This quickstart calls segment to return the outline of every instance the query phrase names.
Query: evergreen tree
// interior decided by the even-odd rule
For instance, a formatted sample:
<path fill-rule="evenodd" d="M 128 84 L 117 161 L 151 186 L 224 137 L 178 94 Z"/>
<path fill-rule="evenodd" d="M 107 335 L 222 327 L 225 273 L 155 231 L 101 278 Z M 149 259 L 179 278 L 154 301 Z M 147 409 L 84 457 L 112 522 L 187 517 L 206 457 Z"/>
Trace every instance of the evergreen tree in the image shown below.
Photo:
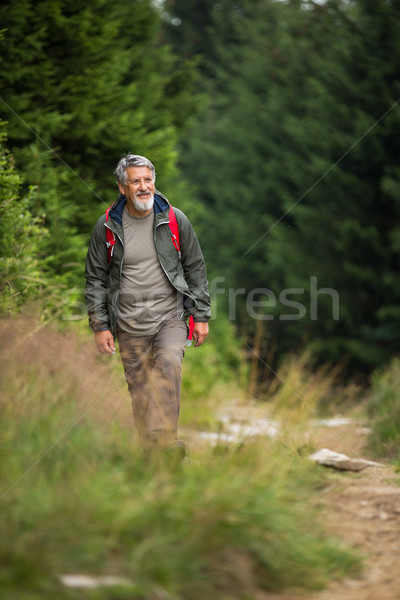
<path fill-rule="evenodd" d="M 396 33 L 400 24 L 400 6 L 395 3 L 376 3 L 360 0 L 348 8 L 341 3 L 332 3 L 326 8 L 342 18 L 341 36 L 331 38 L 331 48 L 338 59 L 331 65 L 321 51 L 315 61 L 318 71 L 308 80 L 309 92 L 304 103 L 307 132 L 302 131 L 300 118 L 293 121 L 292 138 L 299 146 L 302 141 L 306 150 L 300 161 L 304 171 L 310 170 L 312 178 L 303 189 L 298 188 L 298 198 L 306 192 L 304 198 L 292 208 L 293 202 L 285 201 L 284 208 L 293 222 L 293 229 L 274 227 L 265 243 L 265 255 L 276 273 L 284 273 L 283 277 L 276 278 L 286 287 L 304 288 L 307 313 L 303 320 L 285 326 L 288 346 L 297 338 L 309 344 L 325 359 L 352 358 L 353 364 L 369 369 L 387 360 L 400 346 L 399 304 L 400 296 L 400 281 L 395 267 L 399 259 L 399 250 L 394 242 L 399 220 L 399 206 L 392 189 L 400 184 L 399 155 L 400 114 L 398 106 L 400 45 Z M 311 277 L 318 278 L 318 288 L 333 288 L 340 297 L 340 319 L 333 320 L 333 292 L 317 294 Z"/>
<path fill-rule="evenodd" d="M 158 38 L 160 16 L 149 0 L 117 1 L 95 0 L 90 3 L 65 0 L 25 0 L 18 2 L 4 1 L 0 8 L 0 17 L 6 30 L 0 46 L 1 60 L 0 83 L 3 93 L 0 103 L 0 115 L 8 121 L 10 146 L 18 166 L 24 171 L 26 183 L 37 186 L 36 210 L 46 214 L 46 224 L 50 233 L 46 248 L 49 269 L 72 285 L 81 284 L 87 240 L 95 219 L 116 196 L 114 168 L 121 155 L 129 151 L 150 156 L 162 174 L 161 182 L 175 173 L 176 142 L 188 119 L 197 108 L 198 100 L 192 92 L 196 74 L 191 65 L 177 60 L 169 48 L 160 45 Z"/>
<path fill-rule="evenodd" d="M 0 121 L 0 221 L 1 225 L 0 248 L 0 312 L 14 311 L 28 299 L 35 299 L 39 297 L 44 289 L 48 288 L 49 282 L 45 277 L 41 255 L 41 248 L 48 234 L 42 224 L 39 216 L 33 217 L 32 212 L 35 200 L 35 191 L 32 187 L 27 194 L 21 197 L 20 192 L 22 181 L 20 174 L 15 169 L 12 155 L 8 151 L 6 147 L 6 137 L 4 123 Z"/>
<path fill-rule="evenodd" d="M 220 2 L 213 0 L 166 0 L 164 4 L 164 12 L 163 38 L 167 40 L 181 57 L 188 59 L 196 58 L 200 59 L 199 67 L 203 74 L 209 77 L 213 77 L 214 73 L 215 62 L 218 58 L 219 49 L 225 44 L 234 42 L 236 38 L 236 28 L 235 23 L 240 21 L 244 13 L 244 4 L 235 0 L 224 0 Z"/>
<path fill-rule="evenodd" d="M 399 78 L 400 45 L 396 32 L 399 28 L 400 6 L 395 2 L 372 3 L 367 0 L 348 2 L 330 0 L 323 4 L 295 1 L 285 3 L 262 0 L 244 3 L 244 15 L 236 31 L 236 43 L 220 48 L 209 103 L 183 154 L 184 168 L 196 184 L 200 200 L 208 206 L 206 231 L 213 275 L 224 276 L 226 288 L 243 289 L 242 298 L 256 288 L 270 288 L 275 296 L 268 306 L 266 293 L 258 294 L 265 306 L 255 311 L 269 313 L 267 336 L 274 334 L 281 352 L 310 345 L 322 360 L 351 358 L 353 367 L 370 369 L 398 351 L 400 341 L 399 312 L 400 281 L 396 270 L 399 248 L 397 192 L 399 188 Z M 335 311 L 339 296 L 339 319 Z"/>

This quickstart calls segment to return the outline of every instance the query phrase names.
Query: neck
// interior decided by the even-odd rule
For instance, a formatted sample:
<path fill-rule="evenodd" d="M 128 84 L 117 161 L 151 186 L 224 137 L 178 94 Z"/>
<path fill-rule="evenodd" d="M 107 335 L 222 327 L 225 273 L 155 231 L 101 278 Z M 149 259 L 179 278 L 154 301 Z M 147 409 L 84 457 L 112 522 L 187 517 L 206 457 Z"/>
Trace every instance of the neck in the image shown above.
<path fill-rule="evenodd" d="M 141 218 L 146 216 L 151 213 L 152 209 L 152 208 L 148 210 L 144 211 L 140 211 L 138 210 L 133 206 L 127 203 L 126 206 L 128 213 L 132 216 L 137 218 Z"/>

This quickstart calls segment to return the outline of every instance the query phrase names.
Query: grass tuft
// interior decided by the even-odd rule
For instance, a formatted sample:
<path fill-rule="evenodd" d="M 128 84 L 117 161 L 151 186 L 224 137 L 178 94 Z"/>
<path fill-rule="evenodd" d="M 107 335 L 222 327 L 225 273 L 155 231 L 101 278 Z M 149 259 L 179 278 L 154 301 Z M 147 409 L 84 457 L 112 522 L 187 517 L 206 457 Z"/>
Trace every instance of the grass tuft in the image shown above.
<path fill-rule="evenodd" d="M 377 454 L 399 461 L 400 457 L 400 398 L 399 394 L 400 380 L 400 358 L 395 358 L 387 368 L 375 372 L 372 379 L 370 399 L 368 405 L 368 413 L 370 420 L 371 433 L 369 439 L 369 444 L 372 450 Z"/>

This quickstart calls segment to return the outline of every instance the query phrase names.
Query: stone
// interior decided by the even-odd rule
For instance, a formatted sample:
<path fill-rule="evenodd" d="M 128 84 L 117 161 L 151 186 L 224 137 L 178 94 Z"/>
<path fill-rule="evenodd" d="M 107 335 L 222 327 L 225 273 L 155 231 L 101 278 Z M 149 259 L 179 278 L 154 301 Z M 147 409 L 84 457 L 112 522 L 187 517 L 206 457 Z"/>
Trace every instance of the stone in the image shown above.
<path fill-rule="evenodd" d="M 359 458 L 351 458 L 344 454 L 339 453 L 326 449 L 322 449 L 311 455 L 310 459 L 320 465 L 325 466 L 339 470 L 345 470 L 357 472 L 369 467 L 380 467 L 385 466 L 379 463 Z"/>
<path fill-rule="evenodd" d="M 66 586 L 66 587 L 82 589 L 94 589 L 109 586 L 131 586 L 132 582 L 124 578 L 117 576 L 91 576 L 79 574 L 71 574 L 69 575 L 61 575 L 59 578 L 62 584 Z"/>

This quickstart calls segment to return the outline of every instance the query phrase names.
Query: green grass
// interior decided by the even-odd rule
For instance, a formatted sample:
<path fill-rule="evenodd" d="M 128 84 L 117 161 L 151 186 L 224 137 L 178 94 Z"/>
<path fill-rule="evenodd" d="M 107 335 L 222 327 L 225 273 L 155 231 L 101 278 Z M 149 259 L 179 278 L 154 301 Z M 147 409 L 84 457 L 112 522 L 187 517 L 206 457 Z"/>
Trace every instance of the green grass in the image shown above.
<path fill-rule="evenodd" d="M 210 322 L 210 332 L 206 343 L 197 349 L 193 346 L 186 349 L 183 365 L 182 392 L 182 407 L 180 422 L 182 426 L 204 430 L 215 429 L 218 425 L 215 413 L 214 407 L 226 403 L 228 398 L 242 399 L 247 382 L 247 369 L 240 346 L 240 342 L 235 337 L 233 328 L 227 317 L 222 316 L 215 320 Z"/>
<path fill-rule="evenodd" d="M 6 600 L 89 599 L 189 600 L 251 598 L 260 590 L 278 590 L 288 587 L 318 588 L 331 578 L 345 576 L 359 569 L 359 558 L 325 535 L 321 522 L 317 491 L 321 485 L 322 471 L 281 441 L 261 440 L 250 442 L 238 448 L 193 448 L 189 458 L 180 469 L 164 460 L 145 462 L 131 433 L 131 418 L 125 383 L 114 376 L 105 361 L 96 359 L 91 340 L 87 343 L 68 332 L 57 333 L 22 320 L 0 322 L 2 342 L 0 352 L 1 378 L 0 569 L 0 596 Z M 59 574 L 121 575 L 133 582 L 130 589 L 69 590 L 59 584 Z"/>
<path fill-rule="evenodd" d="M 400 397 L 399 393 L 400 385 L 400 359 L 396 357 L 386 369 L 381 369 L 375 373 L 372 379 L 371 392 L 368 407 L 368 413 L 370 421 L 371 431 L 369 442 L 371 449 L 376 453 L 382 456 L 386 456 L 392 459 L 396 459 L 400 466 Z"/>

